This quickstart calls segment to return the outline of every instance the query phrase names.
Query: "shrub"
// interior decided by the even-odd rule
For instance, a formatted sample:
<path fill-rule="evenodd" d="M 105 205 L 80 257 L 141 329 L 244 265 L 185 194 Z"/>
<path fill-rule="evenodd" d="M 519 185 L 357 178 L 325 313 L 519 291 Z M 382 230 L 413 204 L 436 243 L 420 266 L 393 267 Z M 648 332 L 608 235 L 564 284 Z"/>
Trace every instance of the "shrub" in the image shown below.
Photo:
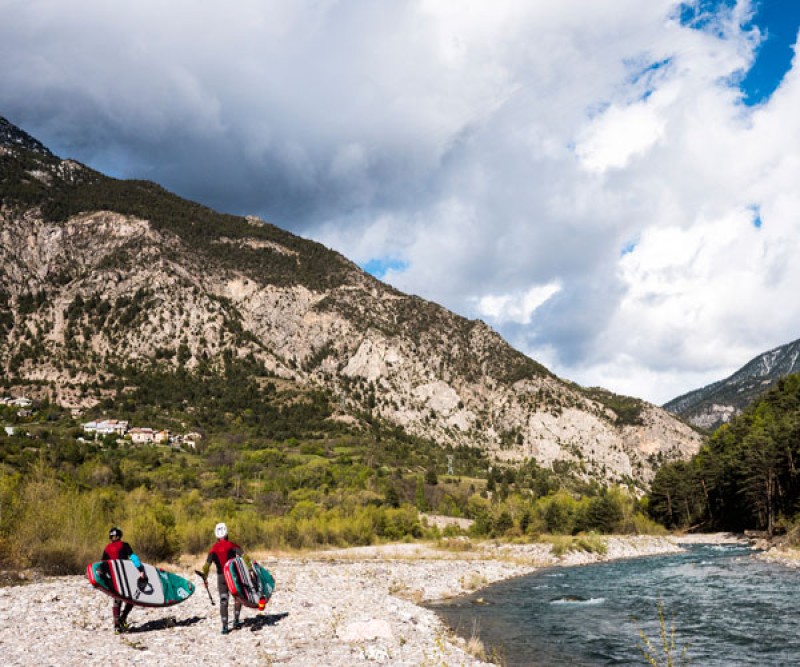
<path fill-rule="evenodd" d="M 568 534 L 572 533 L 575 525 L 576 516 L 578 513 L 578 504 L 567 492 L 560 492 L 542 501 L 541 507 L 543 508 L 542 517 L 544 527 L 550 534 Z"/>
<path fill-rule="evenodd" d="M 33 566 L 49 574 L 77 574 L 83 571 L 87 563 L 100 558 L 114 505 L 109 492 L 95 490 L 82 493 L 77 489 L 60 482 L 45 466 L 38 466 L 31 477 L 20 487 L 17 502 L 17 520 L 8 529 L 8 547 L 5 558 L 21 567 Z"/>
<path fill-rule="evenodd" d="M 65 538 L 57 538 L 38 545 L 37 549 L 31 553 L 29 563 L 34 567 L 49 575 L 63 575 L 80 574 L 84 572 L 88 563 L 98 560 L 101 554 L 90 545 L 84 544 Z"/>
<path fill-rule="evenodd" d="M 591 553 L 605 554 L 607 550 L 607 546 L 604 540 L 600 536 L 593 534 L 587 534 L 578 536 L 567 536 L 561 535 L 544 537 L 545 541 L 552 544 L 552 552 L 554 556 L 559 557 L 569 552 L 576 551 L 580 551 Z"/>
<path fill-rule="evenodd" d="M 166 508 L 157 507 L 149 509 L 133 518 L 131 525 L 131 545 L 136 553 L 144 560 L 159 562 L 160 561 L 167 561 L 179 553 L 180 549 L 172 515 Z"/>
<path fill-rule="evenodd" d="M 631 521 L 631 529 L 635 534 L 654 535 L 666 535 L 668 532 L 665 527 L 647 516 L 637 513 L 632 516 Z"/>
<path fill-rule="evenodd" d="M 211 519 L 203 519 L 205 520 L 185 522 L 181 525 L 178 532 L 183 550 L 187 553 L 195 555 L 203 553 L 209 549 L 215 540 L 214 531 L 215 522 Z"/>

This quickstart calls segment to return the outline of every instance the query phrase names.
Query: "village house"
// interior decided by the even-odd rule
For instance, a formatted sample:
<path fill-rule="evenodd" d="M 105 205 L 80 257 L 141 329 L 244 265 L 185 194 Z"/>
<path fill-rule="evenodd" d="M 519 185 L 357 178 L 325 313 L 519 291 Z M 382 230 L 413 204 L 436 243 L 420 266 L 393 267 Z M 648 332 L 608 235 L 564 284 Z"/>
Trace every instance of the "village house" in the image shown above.
<path fill-rule="evenodd" d="M 131 439 L 134 444 L 163 443 L 168 441 L 170 436 L 169 431 L 165 430 L 158 430 L 148 427 L 134 427 L 129 430 L 127 434 Z"/>
<path fill-rule="evenodd" d="M 0 399 L 0 403 L 13 407 L 16 407 L 24 409 L 29 408 L 33 405 L 33 401 L 25 397 L 17 397 L 15 398 L 4 398 Z"/>
<path fill-rule="evenodd" d="M 112 434 L 125 435 L 128 430 L 128 421 L 113 419 L 108 420 L 92 421 L 82 424 L 83 431 L 86 433 L 92 433 L 97 437 Z"/>
<path fill-rule="evenodd" d="M 202 434 L 195 432 L 190 432 L 183 435 L 182 441 L 185 446 L 195 449 L 197 444 L 202 438 Z"/>
<path fill-rule="evenodd" d="M 129 430 L 127 434 L 131 439 L 134 444 L 145 444 L 154 442 L 155 431 L 151 428 L 145 427 L 134 427 Z"/>

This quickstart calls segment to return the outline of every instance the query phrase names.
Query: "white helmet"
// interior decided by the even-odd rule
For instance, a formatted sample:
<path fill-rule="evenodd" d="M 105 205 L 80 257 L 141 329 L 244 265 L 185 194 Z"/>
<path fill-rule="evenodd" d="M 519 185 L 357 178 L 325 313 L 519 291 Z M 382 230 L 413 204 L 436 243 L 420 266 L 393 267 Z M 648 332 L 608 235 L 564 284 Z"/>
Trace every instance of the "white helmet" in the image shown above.
<path fill-rule="evenodd" d="M 216 525 L 215 530 L 215 534 L 218 539 L 226 538 L 228 534 L 228 529 L 225 523 L 221 522 Z"/>

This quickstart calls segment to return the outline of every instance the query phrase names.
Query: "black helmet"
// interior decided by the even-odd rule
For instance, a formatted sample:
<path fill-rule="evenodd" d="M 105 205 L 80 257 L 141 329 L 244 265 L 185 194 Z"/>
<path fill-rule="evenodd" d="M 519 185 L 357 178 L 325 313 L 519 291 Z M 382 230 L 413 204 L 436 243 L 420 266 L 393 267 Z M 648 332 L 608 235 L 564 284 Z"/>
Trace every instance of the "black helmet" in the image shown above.
<path fill-rule="evenodd" d="M 121 538 L 123 534 L 121 529 L 117 527 L 112 527 L 109 532 L 109 539 L 113 539 L 115 537 Z"/>

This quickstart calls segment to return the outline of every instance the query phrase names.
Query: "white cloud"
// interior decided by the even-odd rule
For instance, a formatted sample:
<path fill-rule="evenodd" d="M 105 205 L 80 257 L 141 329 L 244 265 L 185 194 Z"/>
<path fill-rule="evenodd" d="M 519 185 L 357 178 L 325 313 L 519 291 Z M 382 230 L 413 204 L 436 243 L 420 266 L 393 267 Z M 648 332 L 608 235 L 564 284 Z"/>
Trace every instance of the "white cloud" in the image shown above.
<path fill-rule="evenodd" d="M 665 122 L 651 103 L 644 102 L 624 107 L 611 107 L 592 123 L 581 135 L 575 152 L 585 168 L 591 171 L 602 172 L 610 168 L 621 168 L 627 166 L 632 158 L 645 152 L 663 136 L 665 131 Z"/>
<path fill-rule="evenodd" d="M 485 317 L 511 341 L 567 378 L 661 401 L 732 371 L 756 354 L 800 336 L 800 311 L 792 307 L 800 280 L 797 264 L 800 166 L 800 73 L 793 67 L 771 100 L 756 110 L 743 107 L 736 80 L 750 65 L 759 33 L 739 29 L 751 3 L 739 1 L 709 32 L 687 29 L 675 19 L 678 0 L 584 0 L 408 1 L 242 0 L 233 8 L 206 1 L 107 3 L 97 1 L 4 0 L 0 35 L 0 111 L 55 149 L 118 175 L 152 178 L 174 191 L 227 211 L 255 214 L 334 247 L 358 263 L 389 258 L 385 280 L 401 289 L 435 300 L 468 317 Z M 761 213 L 762 228 L 751 225 L 754 207 Z"/>
<path fill-rule="evenodd" d="M 510 322 L 527 325 L 531 323 L 534 311 L 562 289 L 558 283 L 552 283 L 547 285 L 535 286 L 522 293 L 498 295 L 485 295 L 475 300 L 476 304 L 475 308 L 480 315 L 489 319 L 492 324 L 499 325 Z"/>

